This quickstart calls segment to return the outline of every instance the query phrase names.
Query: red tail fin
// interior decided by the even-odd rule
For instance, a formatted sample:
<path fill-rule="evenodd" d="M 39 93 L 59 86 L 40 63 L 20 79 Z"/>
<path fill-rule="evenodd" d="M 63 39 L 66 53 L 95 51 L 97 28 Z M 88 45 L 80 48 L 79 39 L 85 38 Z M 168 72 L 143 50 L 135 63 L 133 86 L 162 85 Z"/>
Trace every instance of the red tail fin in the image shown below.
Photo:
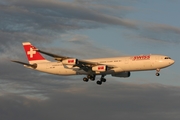
<path fill-rule="evenodd" d="M 47 61 L 40 53 L 35 50 L 37 50 L 35 46 L 34 46 L 29 42 L 24 42 L 23 44 L 22 42 L 26 55 L 29 62 L 30 63 L 43 62 L 47 62 Z"/>

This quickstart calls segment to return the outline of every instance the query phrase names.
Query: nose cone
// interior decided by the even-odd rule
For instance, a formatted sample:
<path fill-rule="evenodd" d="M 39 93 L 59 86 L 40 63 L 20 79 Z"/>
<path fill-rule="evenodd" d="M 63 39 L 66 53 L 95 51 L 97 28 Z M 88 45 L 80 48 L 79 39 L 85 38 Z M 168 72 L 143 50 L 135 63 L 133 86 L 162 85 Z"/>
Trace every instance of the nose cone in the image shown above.
<path fill-rule="evenodd" d="M 171 65 L 175 63 L 175 61 L 171 59 L 169 63 Z"/>

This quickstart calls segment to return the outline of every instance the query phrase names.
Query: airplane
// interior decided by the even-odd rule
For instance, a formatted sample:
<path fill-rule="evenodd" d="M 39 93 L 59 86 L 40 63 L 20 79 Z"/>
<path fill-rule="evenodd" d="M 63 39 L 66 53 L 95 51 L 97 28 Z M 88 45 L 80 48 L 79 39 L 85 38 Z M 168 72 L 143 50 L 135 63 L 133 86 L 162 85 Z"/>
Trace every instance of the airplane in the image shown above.
<path fill-rule="evenodd" d="M 129 56 L 119 57 L 104 58 L 88 59 L 83 60 L 72 57 L 58 55 L 44 51 L 38 49 L 29 42 L 22 42 L 29 63 L 13 60 L 12 61 L 23 65 L 27 68 L 47 73 L 58 75 L 62 75 L 66 76 L 71 75 L 85 75 L 87 76 L 83 78 L 83 81 L 87 82 L 90 80 L 94 81 L 95 80 L 97 75 L 101 75 L 101 79 L 96 82 L 99 86 L 100 85 L 104 82 L 106 82 L 105 76 L 107 75 L 111 75 L 114 77 L 123 77 L 125 78 L 130 77 L 132 71 L 141 71 L 156 70 L 156 76 L 160 76 L 160 69 L 162 69 L 171 66 L 175 61 L 169 57 L 164 55 L 158 55 L 154 54 L 142 55 Z M 48 56 L 52 57 L 57 61 L 50 61 L 46 59 L 41 55 L 44 54 Z"/>

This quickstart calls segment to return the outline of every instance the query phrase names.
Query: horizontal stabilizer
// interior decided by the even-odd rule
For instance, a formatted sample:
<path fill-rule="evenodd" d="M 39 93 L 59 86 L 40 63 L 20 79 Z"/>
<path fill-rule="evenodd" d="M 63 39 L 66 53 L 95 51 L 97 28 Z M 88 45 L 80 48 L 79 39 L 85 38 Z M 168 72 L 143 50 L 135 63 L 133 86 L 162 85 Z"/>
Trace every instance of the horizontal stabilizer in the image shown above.
<path fill-rule="evenodd" d="M 10 60 L 13 62 L 17 63 L 31 67 L 35 69 L 36 67 L 37 69 L 37 64 L 36 63 L 34 64 L 25 63 L 20 61 Z"/>

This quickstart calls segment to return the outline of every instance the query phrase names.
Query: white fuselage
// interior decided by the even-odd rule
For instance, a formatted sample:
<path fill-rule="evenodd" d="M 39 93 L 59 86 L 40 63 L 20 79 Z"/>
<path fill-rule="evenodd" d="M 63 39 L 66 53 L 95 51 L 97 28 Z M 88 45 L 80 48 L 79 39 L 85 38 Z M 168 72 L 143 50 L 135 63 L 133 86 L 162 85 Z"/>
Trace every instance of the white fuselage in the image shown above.
<path fill-rule="evenodd" d="M 175 61 L 171 59 L 166 56 L 160 55 L 140 55 L 138 56 L 132 56 L 122 57 L 104 58 L 92 59 L 88 59 L 85 61 L 95 62 L 106 65 L 114 66 L 114 68 L 110 70 L 108 70 L 104 72 L 96 72 L 97 76 L 99 74 L 110 74 L 128 71 L 139 71 L 154 70 L 161 69 L 169 66 L 173 64 L 174 62 Z M 45 62 L 43 63 L 37 63 L 37 68 L 35 68 L 36 70 L 52 74 L 63 75 L 71 75 L 84 74 L 86 75 L 90 73 L 86 72 L 78 67 L 74 67 L 70 65 L 65 65 L 61 63 L 63 62 Z"/>

